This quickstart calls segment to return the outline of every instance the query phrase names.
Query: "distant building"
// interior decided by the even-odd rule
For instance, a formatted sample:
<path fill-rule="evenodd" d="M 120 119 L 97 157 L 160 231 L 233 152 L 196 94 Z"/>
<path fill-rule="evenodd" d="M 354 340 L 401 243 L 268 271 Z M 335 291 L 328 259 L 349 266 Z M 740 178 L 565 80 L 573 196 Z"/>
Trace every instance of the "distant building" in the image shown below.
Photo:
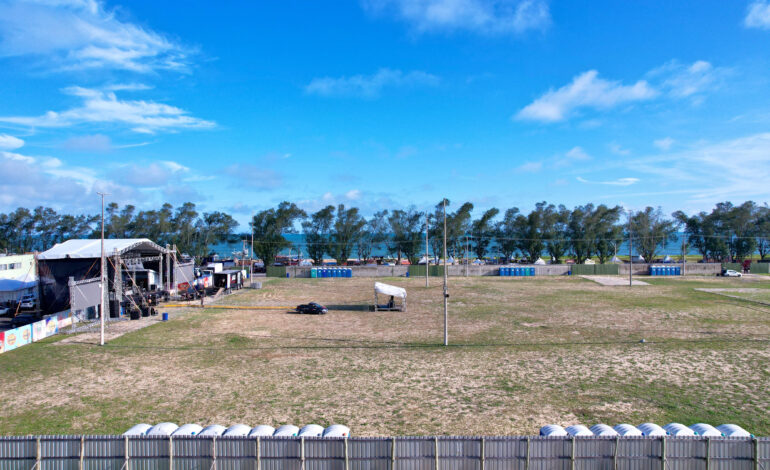
<path fill-rule="evenodd" d="M 14 255 L 8 255 L 0 254 L 0 303 L 4 303 L 8 301 L 18 301 L 22 296 L 36 293 L 37 277 L 34 255 L 30 254 Z"/>

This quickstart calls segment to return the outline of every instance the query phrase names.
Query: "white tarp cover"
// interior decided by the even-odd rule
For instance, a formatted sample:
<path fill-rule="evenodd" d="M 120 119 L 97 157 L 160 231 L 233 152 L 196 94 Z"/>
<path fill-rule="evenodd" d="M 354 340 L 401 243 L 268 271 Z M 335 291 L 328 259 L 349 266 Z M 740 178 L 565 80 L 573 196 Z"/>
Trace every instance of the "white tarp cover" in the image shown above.
<path fill-rule="evenodd" d="M 751 434 L 741 427 L 737 425 L 733 424 L 724 424 L 717 426 L 717 430 L 718 430 L 728 437 L 753 437 Z"/>
<path fill-rule="evenodd" d="M 350 430 L 347 426 L 336 424 L 332 424 L 323 431 L 323 437 L 350 437 Z"/>
<path fill-rule="evenodd" d="M 299 428 L 293 425 L 281 425 L 275 430 L 274 436 L 294 437 L 299 433 Z"/>
<path fill-rule="evenodd" d="M 680 423 L 670 423 L 662 427 L 667 431 L 669 435 L 674 436 L 695 436 L 696 432 L 684 425 Z"/>
<path fill-rule="evenodd" d="M 147 431 L 148 431 L 153 427 L 150 425 L 145 423 L 141 423 L 133 426 L 122 435 L 127 436 L 141 436 L 146 435 Z"/>
<path fill-rule="evenodd" d="M 671 257 L 668 255 L 667 254 L 663 260 L 664 263 L 669 263 L 673 261 Z"/>
<path fill-rule="evenodd" d="M 622 263 L 622 260 L 615 255 L 615 256 L 612 257 L 610 261 L 612 263 Z"/>
<path fill-rule="evenodd" d="M 275 428 L 271 426 L 267 425 L 258 425 L 249 432 L 248 436 L 253 437 L 257 436 L 264 437 L 273 436 L 275 432 Z"/>
<path fill-rule="evenodd" d="M 247 436 L 251 430 L 251 427 L 243 424 L 234 424 L 229 427 L 223 434 L 223 436 Z"/>
<path fill-rule="evenodd" d="M 228 429 L 221 425 L 215 424 L 213 425 L 208 425 L 197 435 L 202 436 L 220 436 Z"/>
<path fill-rule="evenodd" d="M 202 426 L 192 423 L 187 423 L 189 424 L 184 424 L 175 430 L 172 434 L 172 436 L 192 436 L 196 435 L 202 431 Z"/>
<path fill-rule="evenodd" d="M 402 288 L 378 282 L 375 282 L 375 293 L 380 294 L 397 297 L 404 299 L 406 298 L 406 290 Z"/>
<path fill-rule="evenodd" d="M 658 425 L 654 423 L 643 423 L 636 427 L 642 432 L 644 436 L 667 436 L 667 431 Z"/>
<path fill-rule="evenodd" d="M 589 428 L 590 430 L 595 436 L 610 437 L 618 436 L 619 433 L 611 427 L 605 424 L 600 423 L 594 425 Z"/>
<path fill-rule="evenodd" d="M 700 436 L 707 437 L 721 437 L 725 435 L 716 428 L 709 424 L 705 423 L 697 423 L 688 427 Z"/>
<path fill-rule="evenodd" d="M 324 429 L 322 426 L 315 424 L 308 424 L 300 429 L 298 436 L 301 437 L 320 437 L 324 434 Z"/>
<path fill-rule="evenodd" d="M 594 436 L 593 432 L 585 426 L 581 424 L 572 425 L 565 428 L 565 431 L 571 436 L 581 437 L 584 436 Z"/>
<path fill-rule="evenodd" d="M 644 435 L 638 428 L 632 425 L 628 424 L 617 424 L 613 429 L 621 436 L 638 436 L 640 437 Z"/>
<path fill-rule="evenodd" d="M 562 426 L 554 424 L 550 424 L 542 427 L 539 432 L 541 436 L 567 436 L 568 434 Z"/>
<path fill-rule="evenodd" d="M 168 422 L 165 422 L 154 425 L 147 433 L 147 436 L 169 436 L 180 427 L 174 423 Z"/>
<path fill-rule="evenodd" d="M 542 258 L 538 258 L 534 263 L 536 265 L 545 265 L 546 263 Z"/>
<path fill-rule="evenodd" d="M 585 265 L 592 265 L 597 264 L 591 259 L 586 259 L 584 262 Z"/>
<path fill-rule="evenodd" d="M 71 258 L 75 259 L 90 258 L 99 258 L 101 255 L 101 243 L 100 239 L 72 239 L 55 245 L 50 249 L 38 255 L 38 259 L 43 260 L 47 260 Z M 145 238 L 139 238 L 135 239 L 104 239 L 104 250 L 106 255 L 110 256 L 116 251 L 120 254 L 133 248 L 139 246 L 165 252 L 164 248 Z"/>

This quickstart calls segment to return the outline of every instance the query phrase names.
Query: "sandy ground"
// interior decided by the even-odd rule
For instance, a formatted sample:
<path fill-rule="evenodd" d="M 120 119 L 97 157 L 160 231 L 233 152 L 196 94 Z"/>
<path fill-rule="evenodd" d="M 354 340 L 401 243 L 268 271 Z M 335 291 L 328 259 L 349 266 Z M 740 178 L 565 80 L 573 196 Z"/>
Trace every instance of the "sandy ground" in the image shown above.
<path fill-rule="evenodd" d="M 356 435 L 425 434 L 534 434 L 541 425 L 605 422 L 735 422 L 758 434 L 770 433 L 770 394 L 770 318 L 766 312 L 694 291 L 691 281 L 660 281 L 640 289 L 620 289 L 566 276 L 558 279 L 450 278 L 449 348 L 442 347 L 443 321 L 440 279 L 433 279 L 426 290 L 423 279 L 393 279 L 386 281 L 408 289 L 408 312 L 368 312 L 373 297 L 372 279 L 270 280 L 262 290 L 244 290 L 221 300 L 226 305 L 294 305 L 316 300 L 330 307 L 329 315 L 300 315 L 281 310 L 182 309 L 166 324 L 153 318 L 110 325 L 107 347 L 95 346 L 93 334 L 83 334 L 54 343 L 38 343 L 0 356 L 2 376 L 0 433 L 116 433 L 140 422 L 281 424 L 346 423 Z M 741 286 L 721 279 L 703 279 L 697 287 Z M 134 331 L 121 331 L 144 321 L 148 327 Z"/>
<path fill-rule="evenodd" d="M 623 277 L 613 276 L 599 276 L 583 275 L 582 278 L 592 281 L 604 286 L 628 286 L 629 284 L 628 279 Z M 646 282 L 636 279 L 632 279 L 631 283 L 633 287 L 634 286 L 646 286 L 650 284 Z"/>

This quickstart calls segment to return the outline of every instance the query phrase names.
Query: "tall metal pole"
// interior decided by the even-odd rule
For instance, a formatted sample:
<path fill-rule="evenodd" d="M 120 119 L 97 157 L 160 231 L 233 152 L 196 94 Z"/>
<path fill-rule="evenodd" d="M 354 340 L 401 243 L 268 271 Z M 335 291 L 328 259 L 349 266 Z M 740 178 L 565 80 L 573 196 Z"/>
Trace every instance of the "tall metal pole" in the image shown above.
<path fill-rule="evenodd" d="M 101 261 L 100 278 L 101 300 L 100 329 L 100 345 L 104 346 L 105 315 L 106 311 L 105 298 L 105 283 L 107 282 L 105 272 L 106 271 L 105 260 L 104 235 L 105 231 L 104 224 L 104 197 L 108 194 L 104 193 L 96 193 L 101 196 Z"/>
<path fill-rule="evenodd" d="M 632 285 L 633 260 L 633 246 L 631 226 L 631 218 L 629 214 L 628 228 L 629 238 L 629 263 L 630 261 L 629 270 L 629 287 L 633 286 Z"/>
<path fill-rule="evenodd" d="M 443 286 L 444 308 L 444 345 L 448 347 L 448 297 L 447 274 L 447 241 L 446 234 L 447 236 L 446 225 L 446 200 L 444 197 L 443 204 L 443 221 L 444 225 L 443 244 L 443 255 L 444 259 L 443 264 Z"/>
<path fill-rule="evenodd" d="M 428 241 L 429 221 L 427 213 L 426 215 L 425 238 L 425 265 L 426 269 L 425 274 L 425 288 L 429 287 L 429 258 L 428 247 L 429 239 Z"/>
<path fill-rule="evenodd" d="M 468 236 L 466 233 L 466 240 L 465 267 L 465 274 L 466 278 L 468 276 L 469 264 L 469 245 Z"/>

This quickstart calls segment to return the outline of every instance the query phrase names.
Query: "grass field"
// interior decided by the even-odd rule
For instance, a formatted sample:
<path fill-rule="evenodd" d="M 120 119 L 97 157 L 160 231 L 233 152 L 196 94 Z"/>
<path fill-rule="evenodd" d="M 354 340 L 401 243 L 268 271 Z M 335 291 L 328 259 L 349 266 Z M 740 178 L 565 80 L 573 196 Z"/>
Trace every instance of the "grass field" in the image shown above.
<path fill-rule="evenodd" d="M 408 289 L 409 312 L 371 312 L 365 308 L 373 296 L 373 279 L 272 279 L 260 290 L 243 290 L 221 301 L 227 305 L 291 305 L 314 300 L 331 307 L 328 316 L 305 316 L 276 311 L 198 309 L 111 340 L 106 347 L 96 346 L 94 335 L 60 336 L 0 355 L 0 434 L 119 433 L 138 422 L 282 424 L 346 423 L 356 435 L 445 434 L 533 434 L 545 423 L 685 422 L 735 423 L 758 435 L 770 435 L 770 307 L 699 292 L 695 288 L 750 288 L 770 291 L 770 282 L 762 280 L 705 278 L 650 279 L 651 286 L 606 287 L 578 278 L 450 278 L 450 347 L 442 348 L 443 320 L 440 279 L 434 278 L 427 290 L 421 278 L 385 280 Z"/>

